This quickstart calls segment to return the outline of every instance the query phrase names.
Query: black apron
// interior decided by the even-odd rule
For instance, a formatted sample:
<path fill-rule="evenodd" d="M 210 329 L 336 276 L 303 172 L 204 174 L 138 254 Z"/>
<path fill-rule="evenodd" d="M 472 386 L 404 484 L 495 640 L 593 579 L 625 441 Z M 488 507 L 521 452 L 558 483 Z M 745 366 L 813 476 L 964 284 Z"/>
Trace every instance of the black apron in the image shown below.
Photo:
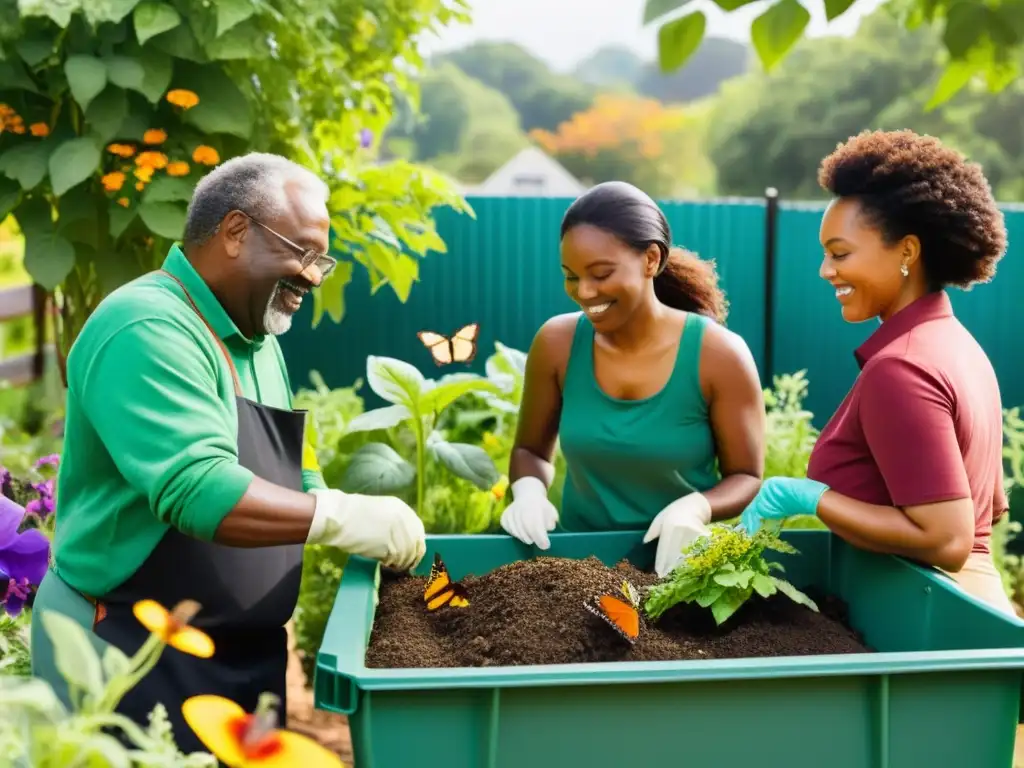
<path fill-rule="evenodd" d="M 92 599 L 96 606 L 95 634 L 132 656 L 149 635 L 131 611 L 136 600 L 155 599 L 169 611 L 183 598 L 198 601 L 202 608 L 190 624 L 205 631 L 215 643 L 214 657 L 202 660 L 167 646 L 155 668 L 121 701 L 118 711 L 143 726 L 157 702 L 165 704 L 181 752 L 207 751 L 181 715 L 181 705 L 190 695 L 214 694 L 231 699 L 252 713 L 262 692 L 271 692 L 280 697 L 282 720 L 286 712 L 287 633 L 285 627 L 296 607 L 301 579 L 303 544 L 242 548 L 201 541 L 170 528 L 149 557 L 129 579 L 105 595 Z M 264 480 L 297 491 L 303 491 L 302 462 L 305 411 L 283 410 L 255 403 L 242 396 L 237 371 L 223 343 L 200 312 L 180 280 L 161 269 L 181 287 L 189 303 L 216 339 L 232 372 L 236 394 L 239 464 Z"/>

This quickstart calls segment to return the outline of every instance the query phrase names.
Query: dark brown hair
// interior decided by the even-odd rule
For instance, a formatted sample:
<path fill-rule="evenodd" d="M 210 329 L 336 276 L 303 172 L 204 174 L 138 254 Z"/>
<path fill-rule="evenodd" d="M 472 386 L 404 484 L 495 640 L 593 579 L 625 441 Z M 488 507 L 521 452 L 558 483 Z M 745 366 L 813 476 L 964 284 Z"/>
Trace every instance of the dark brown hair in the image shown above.
<path fill-rule="evenodd" d="M 661 254 L 659 270 L 654 280 L 655 294 L 660 301 L 670 307 L 707 316 L 720 323 L 724 322 L 727 312 L 727 301 L 719 285 L 714 263 L 700 258 L 693 253 L 671 246 L 672 236 L 666 217 L 654 200 L 641 190 L 631 184 L 613 181 L 594 186 L 574 201 L 564 215 L 560 234 L 562 238 L 576 226 L 589 225 L 612 235 L 641 255 L 652 244 L 657 246 Z"/>
<path fill-rule="evenodd" d="M 820 186 L 837 198 L 856 199 L 870 222 L 879 230 L 885 242 L 893 244 L 908 235 L 916 235 L 921 242 L 922 265 L 932 291 L 950 284 L 968 289 L 972 284 L 991 280 L 1007 246 L 1007 234 L 1003 217 L 981 168 L 935 138 L 901 130 L 865 132 L 851 138 L 823 160 L 818 175 Z"/>

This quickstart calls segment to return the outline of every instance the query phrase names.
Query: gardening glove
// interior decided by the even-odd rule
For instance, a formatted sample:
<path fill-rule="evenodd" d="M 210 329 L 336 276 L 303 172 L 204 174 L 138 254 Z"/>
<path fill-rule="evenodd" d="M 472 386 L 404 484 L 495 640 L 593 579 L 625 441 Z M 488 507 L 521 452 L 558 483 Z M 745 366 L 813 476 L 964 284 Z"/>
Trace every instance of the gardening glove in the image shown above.
<path fill-rule="evenodd" d="M 408 505 L 396 497 L 349 494 L 335 489 L 313 489 L 309 492 L 317 498 L 314 518 L 307 536 L 306 544 L 323 544 L 335 546 L 344 551 L 377 560 L 386 566 L 404 571 L 414 568 L 425 554 L 425 531 L 422 521 Z"/>
<path fill-rule="evenodd" d="M 760 527 L 764 520 L 781 520 L 800 515 L 816 516 L 818 503 L 821 497 L 829 488 L 822 483 L 805 478 L 772 477 L 764 481 L 758 493 L 741 515 L 740 525 L 749 535 L 753 535 Z"/>
<path fill-rule="evenodd" d="M 661 578 L 674 569 L 682 558 L 683 550 L 699 537 L 709 535 L 708 523 L 711 517 L 710 504 L 702 494 L 695 492 L 674 501 L 667 506 L 654 518 L 643 539 L 644 544 L 659 538 L 655 560 L 655 571 Z"/>
<path fill-rule="evenodd" d="M 523 477 L 512 484 L 511 489 L 513 501 L 501 515 L 500 524 L 507 533 L 526 544 L 532 544 L 543 550 L 550 548 L 548 532 L 554 529 L 558 520 L 558 512 L 548 499 L 548 489 L 540 479 L 535 477 Z"/>

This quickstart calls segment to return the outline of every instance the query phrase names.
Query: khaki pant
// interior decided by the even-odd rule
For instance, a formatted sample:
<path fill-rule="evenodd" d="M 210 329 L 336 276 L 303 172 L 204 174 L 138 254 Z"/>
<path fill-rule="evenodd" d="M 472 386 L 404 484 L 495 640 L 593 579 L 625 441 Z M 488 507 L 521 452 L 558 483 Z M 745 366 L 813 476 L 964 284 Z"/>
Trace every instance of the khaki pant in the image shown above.
<path fill-rule="evenodd" d="M 1011 601 L 1007 596 L 1003 587 L 1001 576 L 995 565 L 991 554 L 979 553 L 972 553 L 963 567 L 959 572 L 953 573 L 938 569 L 943 574 L 951 578 L 966 593 L 1009 615 L 1016 617 L 1016 612 Z"/>

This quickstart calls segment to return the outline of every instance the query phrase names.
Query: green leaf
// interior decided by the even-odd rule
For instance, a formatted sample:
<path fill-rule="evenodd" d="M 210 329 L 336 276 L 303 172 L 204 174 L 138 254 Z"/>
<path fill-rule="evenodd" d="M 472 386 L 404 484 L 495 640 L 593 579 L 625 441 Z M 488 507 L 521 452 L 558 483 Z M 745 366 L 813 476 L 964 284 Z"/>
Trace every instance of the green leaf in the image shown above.
<path fill-rule="evenodd" d="M 50 56 L 53 52 L 53 48 L 54 42 L 52 38 L 43 36 L 36 36 L 29 38 L 21 38 L 15 44 L 15 49 L 25 62 L 31 67 L 35 67 Z"/>
<path fill-rule="evenodd" d="M 51 141 L 20 143 L 0 155 L 0 173 L 19 182 L 24 190 L 31 190 L 40 184 L 47 174 L 48 161 L 53 145 Z"/>
<path fill-rule="evenodd" d="M 102 668 L 108 681 L 112 679 L 126 674 L 131 669 L 131 663 L 129 657 L 117 647 L 112 645 L 108 645 L 103 654 L 102 661 Z"/>
<path fill-rule="evenodd" d="M 852 5 L 855 0 L 824 0 L 825 11 L 827 20 L 831 21 L 837 18 L 848 10 Z"/>
<path fill-rule="evenodd" d="M 429 391 L 422 396 L 421 405 L 422 412 L 434 412 L 439 414 L 452 403 L 459 398 L 472 392 L 501 394 L 501 390 L 495 383 L 474 374 L 467 373 L 446 377 L 440 381 Z"/>
<path fill-rule="evenodd" d="M 112 736 L 104 733 L 92 733 L 87 735 L 77 748 L 79 753 L 78 758 L 86 765 L 101 765 L 105 768 L 131 768 L 133 762 L 124 744 Z"/>
<path fill-rule="evenodd" d="M 98 247 L 98 224 L 101 219 L 97 215 L 97 199 L 85 185 L 79 185 L 61 197 L 58 204 L 57 230 L 60 235 L 77 244 L 86 244 L 94 248 Z"/>
<path fill-rule="evenodd" d="M 178 240 L 182 237 L 186 218 L 186 208 L 181 205 L 167 202 L 151 203 L 143 200 L 138 209 L 138 214 L 147 227 L 155 234 L 173 240 Z"/>
<path fill-rule="evenodd" d="M 691 2 L 691 0 L 648 0 L 645 4 L 642 20 L 642 24 L 645 25 L 661 17 L 666 15 Z"/>
<path fill-rule="evenodd" d="M 145 71 L 143 65 L 136 59 L 125 56 L 112 56 L 105 59 L 109 81 L 122 88 L 142 92 L 145 79 Z"/>
<path fill-rule="evenodd" d="M 312 326 L 316 329 L 325 313 L 336 323 L 340 323 L 344 316 L 345 309 L 344 298 L 345 287 L 352 281 L 354 265 L 348 261 L 339 261 L 335 269 L 321 285 L 313 293 L 314 298 Z"/>
<path fill-rule="evenodd" d="M 744 580 L 745 573 L 740 571 L 733 570 L 729 571 L 720 570 L 713 575 L 713 581 L 724 587 L 731 587 L 740 585 Z M 746 577 L 749 582 L 749 573 Z"/>
<path fill-rule="evenodd" d="M 236 25 L 249 18 L 255 13 L 255 9 L 250 0 L 217 0 L 217 23 L 216 36 L 220 36 Z"/>
<path fill-rule="evenodd" d="M 110 222 L 109 227 L 110 235 L 116 239 L 121 235 L 136 216 L 136 211 L 128 208 L 125 208 L 113 202 L 110 209 L 109 216 Z"/>
<path fill-rule="evenodd" d="M 392 405 L 371 410 L 360 414 L 351 420 L 347 426 L 347 433 L 363 432 L 383 429 L 389 429 L 411 418 L 409 411 L 404 405 Z"/>
<path fill-rule="evenodd" d="M 93 133 L 100 142 L 104 144 L 116 137 L 128 113 L 128 102 L 125 92 L 121 89 L 110 85 L 98 96 L 91 103 L 85 113 L 86 120 L 93 129 Z"/>
<path fill-rule="evenodd" d="M 704 35 L 706 26 L 706 17 L 702 11 L 697 11 L 666 23 L 658 31 L 658 43 L 659 65 L 663 73 L 669 73 L 683 66 L 699 47 Z"/>
<path fill-rule="evenodd" d="M 818 613 L 819 609 L 814 601 L 787 581 L 774 577 L 772 577 L 778 590 L 797 603 L 805 606 Z"/>
<path fill-rule="evenodd" d="M 342 479 L 342 488 L 349 493 L 361 493 L 373 495 L 381 495 L 392 494 L 409 486 L 415 478 L 415 468 L 407 462 L 388 445 L 380 443 L 368 443 L 362 447 L 353 455 Z"/>
<path fill-rule="evenodd" d="M 482 490 L 490 489 L 498 482 L 500 475 L 492 459 L 481 447 L 463 443 L 450 443 L 439 439 L 427 444 L 437 460 L 451 472 L 457 476 L 472 483 Z"/>
<path fill-rule="evenodd" d="M 103 694 L 104 684 L 100 660 L 84 628 L 69 617 L 53 611 L 41 611 L 40 618 L 53 646 L 55 664 L 59 673 L 73 686 L 78 688 L 94 701 Z"/>
<path fill-rule="evenodd" d="M 234 135 L 244 139 L 249 139 L 252 132 L 251 108 L 249 102 L 231 79 L 230 79 L 219 66 L 202 68 L 201 76 L 191 83 L 191 88 L 199 97 L 200 103 L 183 114 L 183 122 L 190 124 L 205 133 L 224 133 Z"/>
<path fill-rule="evenodd" d="M 4 220 L 19 203 L 21 194 L 21 187 L 19 183 L 12 179 L 0 177 L 0 221 Z"/>
<path fill-rule="evenodd" d="M 212 60 L 234 60 L 255 58 L 264 55 L 267 50 L 263 33 L 255 23 L 244 22 L 209 43 L 206 47 L 206 51 Z"/>
<path fill-rule="evenodd" d="M 697 597 L 697 602 L 700 607 L 707 608 L 723 596 L 727 587 L 719 585 L 713 585 L 702 591 Z"/>
<path fill-rule="evenodd" d="M 93 139 L 87 136 L 62 142 L 50 155 L 48 163 L 53 193 L 58 196 L 63 195 L 66 191 L 88 179 L 97 170 L 101 160 L 101 149 Z"/>
<path fill-rule="evenodd" d="M 420 402 L 425 384 L 425 378 L 417 368 L 408 363 L 394 358 L 370 355 L 367 359 L 367 380 L 373 392 L 388 402 L 405 406 L 414 416 L 420 414 Z"/>
<path fill-rule="evenodd" d="M 18 0 L 18 10 L 23 18 L 36 17 L 45 17 L 50 19 L 61 29 L 67 28 L 74 12 L 80 9 L 81 0 Z"/>
<path fill-rule="evenodd" d="M 196 39 L 188 24 L 181 24 L 171 30 L 156 36 L 152 39 L 151 44 L 161 51 L 173 57 L 199 63 L 206 63 L 207 57 Z"/>
<path fill-rule="evenodd" d="M 767 598 L 775 594 L 777 590 L 775 578 L 759 573 L 754 576 L 751 587 L 762 597 Z"/>
<path fill-rule="evenodd" d="M 194 191 L 194 182 L 183 177 L 159 176 L 149 184 L 142 199 L 148 203 L 189 201 Z"/>
<path fill-rule="evenodd" d="M 83 12 L 91 25 L 98 26 L 103 23 L 119 24 L 122 20 L 128 16 L 139 0 L 81 0 Z"/>
<path fill-rule="evenodd" d="M 175 8 L 165 3 L 147 0 L 137 5 L 134 11 L 133 19 L 136 36 L 140 45 L 153 37 L 176 27 L 181 23 L 181 16 Z"/>
<path fill-rule="evenodd" d="M 746 601 L 753 592 L 749 587 L 747 590 L 727 590 L 711 607 L 712 613 L 717 625 L 721 625 L 733 615 Z"/>
<path fill-rule="evenodd" d="M 107 67 L 101 60 L 91 56 L 76 55 L 67 57 L 64 69 L 72 95 L 83 109 L 87 109 L 91 100 L 101 93 L 107 84 Z"/>
<path fill-rule="evenodd" d="M 766 71 L 770 71 L 799 40 L 811 18 L 810 13 L 796 0 L 779 0 L 758 17 L 751 25 L 751 36 L 753 44 Z"/>
<path fill-rule="evenodd" d="M 169 88 L 173 72 L 173 61 L 170 55 L 147 46 L 140 54 L 140 59 L 145 71 L 143 83 L 139 90 L 151 104 L 155 104 L 160 101 Z"/>
<path fill-rule="evenodd" d="M 987 32 L 988 16 L 988 10 L 984 4 L 978 3 L 973 0 L 960 0 L 951 5 L 948 11 L 943 37 L 943 41 L 952 58 L 957 59 L 963 58 Z"/>
<path fill-rule="evenodd" d="M 941 76 L 937 85 L 925 107 L 925 111 L 931 111 L 946 102 L 966 86 L 980 69 L 974 62 L 963 60 L 955 60 L 948 63 Z"/>
<path fill-rule="evenodd" d="M 0 63 L 0 90 L 13 90 L 17 89 L 29 91 L 33 93 L 40 93 L 20 59 L 11 60 Z"/>
<path fill-rule="evenodd" d="M 22 205 L 23 213 L 21 209 L 16 214 L 25 239 L 24 266 L 34 280 L 49 291 L 54 291 L 67 276 L 75 265 L 75 253 L 73 245 L 64 237 L 58 233 L 49 213 L 49 205 L 40 200 L 31 200 Z M 28 203 L 33 204 L 26 209 Z"/>

